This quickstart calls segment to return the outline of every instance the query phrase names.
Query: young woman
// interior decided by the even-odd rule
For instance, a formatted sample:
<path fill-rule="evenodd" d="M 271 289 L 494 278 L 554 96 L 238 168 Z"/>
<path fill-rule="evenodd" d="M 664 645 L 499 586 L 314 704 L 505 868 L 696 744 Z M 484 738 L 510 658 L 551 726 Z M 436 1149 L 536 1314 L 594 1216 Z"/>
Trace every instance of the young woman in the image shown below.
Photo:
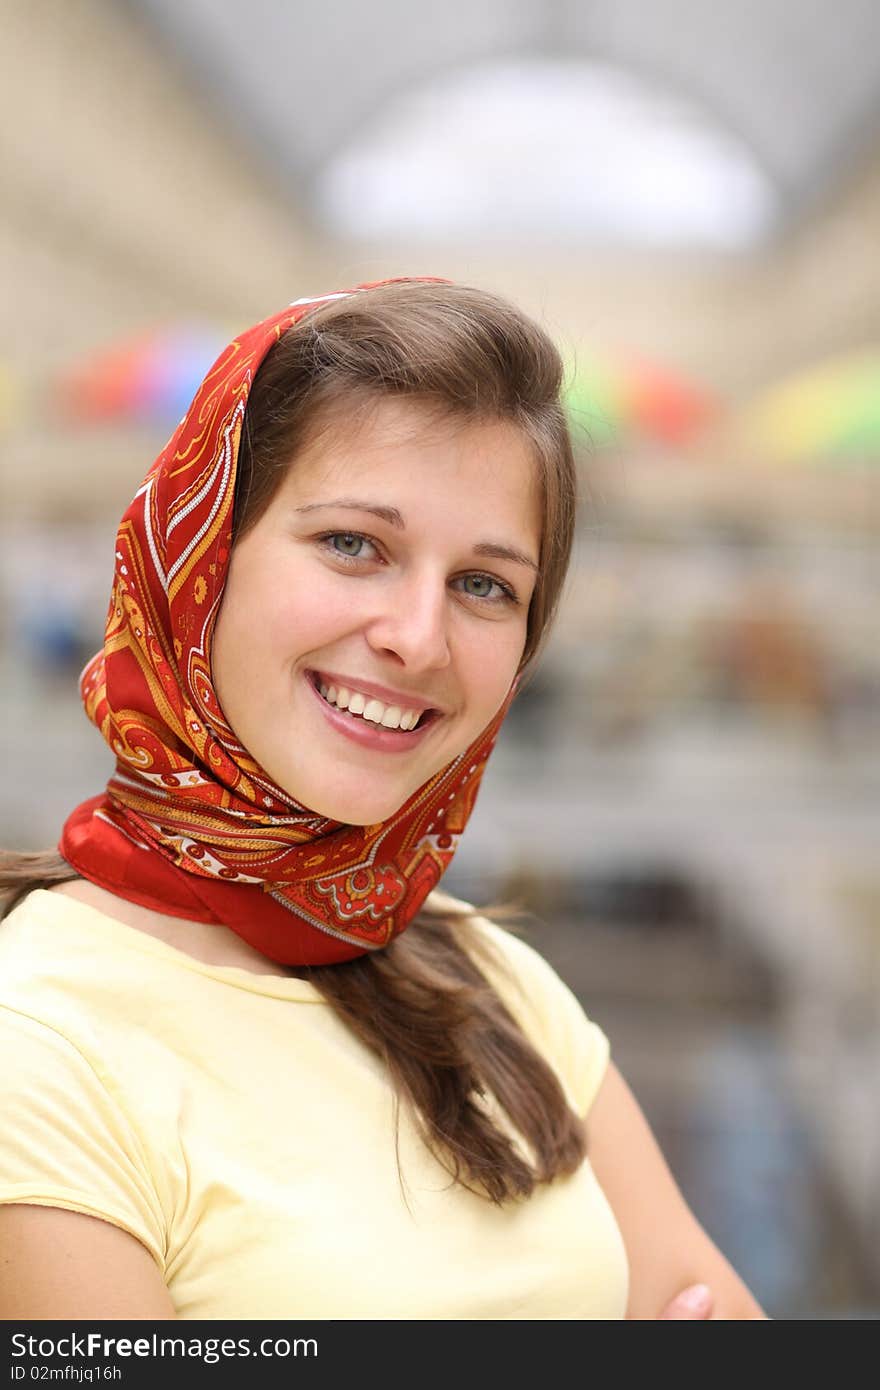
<path fill-rule="evenodd" d="M 657 1318 L 679 1288 L 697 1279 L 712 1285 L 717 1318 L 762 1318 L 761 1309 L 687 1209 L 601 1033 L 534 949 L 436 888 L 465 826 L 500 724 L 550 625 L 568 563 L 574 517 L 574 467 L 560 399 L 561 361 L 543 330 L 496 296 L 445 282 L 405 279 L 296 303 L 242 335 L 220 357 L 120 523 L 104 647 L 82 674 L 84 706 L 117 757 L 109 787 L 69 815 L 57 854 L 5 856 L 7 915 L 0 930 L 0 1316 L 8 1318 Z"/>

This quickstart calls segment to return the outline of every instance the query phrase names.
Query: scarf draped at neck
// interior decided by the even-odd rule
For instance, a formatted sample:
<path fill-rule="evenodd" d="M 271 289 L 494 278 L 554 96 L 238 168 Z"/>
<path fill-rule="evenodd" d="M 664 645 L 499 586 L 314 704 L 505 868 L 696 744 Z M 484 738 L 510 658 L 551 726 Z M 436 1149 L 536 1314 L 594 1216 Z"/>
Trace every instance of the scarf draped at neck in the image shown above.
<path fill-rule="evenodd" d="M 266 352 L 312 308 L 341 294 L 298 301 L 240 335 L 222 353 L 203 380 L 186 415 L 148 473 L 122 519 L 117 535 L 114 578 L 103 647 L 86 666 L 79 681 L 85 710 L 116 756 L 116 770 L 103 793 L 77 806 L 65 823 L 58 849 L 80 875 L 120 897 L 172 916 L 227 926 L 268 958 L 289 966 L 342 962 L 386 945 L 410 923 L 449 864 L 472 810 L 483 771 L 516 687 L 476 742 L 416 791 L 391 818 L 373 826 L 353 826 L 325 819 L 297 803 L 255 763 L 224 718 L 211 678 L 211 641 L 230 556 L 237 455 L 249 389 Z M 367 283 L 343 295 L 374 289 Z"/>

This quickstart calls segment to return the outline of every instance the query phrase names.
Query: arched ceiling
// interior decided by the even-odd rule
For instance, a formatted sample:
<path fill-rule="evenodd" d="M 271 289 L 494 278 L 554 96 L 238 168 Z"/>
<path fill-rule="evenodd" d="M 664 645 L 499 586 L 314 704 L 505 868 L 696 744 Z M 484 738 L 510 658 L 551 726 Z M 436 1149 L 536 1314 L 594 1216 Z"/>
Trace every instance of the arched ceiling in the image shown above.
<path fill-rule="evenodd" d="M 775 191 L 782 224 L 792 221 L 851 167 L 880 131 L 880 5 L 871 0 L 661 0 L 444 0 L 443 5 L 414 5 L 411 0 L 331 0 L 316 6 L 273 0 L 249 0 L 246 9 L 232 0 L 130 0 L 164 35 L 170 49 L 245 142 L 252 141 L 306 206 L 318 175 L 390 103 L 447 73 L 490 59 L 581 59 L 619 66 L 657 90 L 685 100 L 712 125 L 741 142 Z"/>

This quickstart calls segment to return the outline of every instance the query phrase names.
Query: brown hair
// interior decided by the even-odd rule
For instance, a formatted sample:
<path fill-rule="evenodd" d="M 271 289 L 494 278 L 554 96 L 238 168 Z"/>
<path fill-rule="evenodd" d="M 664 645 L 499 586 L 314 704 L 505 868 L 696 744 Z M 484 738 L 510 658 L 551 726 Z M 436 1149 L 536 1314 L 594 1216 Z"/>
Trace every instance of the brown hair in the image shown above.
<path fill-rule="evenodd" d="M 246 408 L 236 484 L 234 539 L 239 539 L 263 514 L 296 454 L 316 433 L 390 395 L 410 398 L 442 416 L 469 423 L 507 421 L 518 427 L 531 444 L 541 485 L 543 520 L 539 578 L 532 598 L 521 670 L 533 663 L 557 608 L 571 550 L 575 511 L 575 468 L 561 397 L 562 363 L 548 335 L 514 306 L 489 293 L 459 284 L 406 281 L 381 286 L 320 306 L 278 340 L 256 373 Z M 472 921 L 473 916 L 438 899 L 427 902 L 410 929 L 386 948 L 342 965 L 309 967 L 307 976 L 361 1041 L 384 1061 L 398 1098 L 410 1104 L 423 1138 L 457 1181 L 495 1202 L 530 1195 L 536 1185 L 577 1169 L 587 1146 L 581 1121 L 569 1107 L 555 1073 L 527 1039 L 489 980 L 504 964 Z M 58 854 L 0 856 L 0 889 L 8 889 L 6 910 L 32 888 L 75 876 Z M 491 1094 L 525 1143 L 525 1151 L 492 1119 L 483 1102 Z"/>

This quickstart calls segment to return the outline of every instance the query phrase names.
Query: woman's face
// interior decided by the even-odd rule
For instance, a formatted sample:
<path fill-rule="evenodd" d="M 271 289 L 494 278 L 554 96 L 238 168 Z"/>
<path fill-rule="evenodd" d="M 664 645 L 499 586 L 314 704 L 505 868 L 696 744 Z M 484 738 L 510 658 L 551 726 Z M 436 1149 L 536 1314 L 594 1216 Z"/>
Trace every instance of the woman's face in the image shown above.
<path fill-rule="evenodd" d="M 332 428 L 300 452 L 262 517 L 233 548 L 210 660 L 223 713 L 246 749 L 289 796 L 322 817 L 365 826 L 387 819 L 428 779 L 470 745 L 504 703 L 523 653 L 541 537 L 540 496 L 535 463 L 525 438 L 508 423 L 463 424 L 432 417 L 419 405 L 386 397 L 357 426 Z"/>

